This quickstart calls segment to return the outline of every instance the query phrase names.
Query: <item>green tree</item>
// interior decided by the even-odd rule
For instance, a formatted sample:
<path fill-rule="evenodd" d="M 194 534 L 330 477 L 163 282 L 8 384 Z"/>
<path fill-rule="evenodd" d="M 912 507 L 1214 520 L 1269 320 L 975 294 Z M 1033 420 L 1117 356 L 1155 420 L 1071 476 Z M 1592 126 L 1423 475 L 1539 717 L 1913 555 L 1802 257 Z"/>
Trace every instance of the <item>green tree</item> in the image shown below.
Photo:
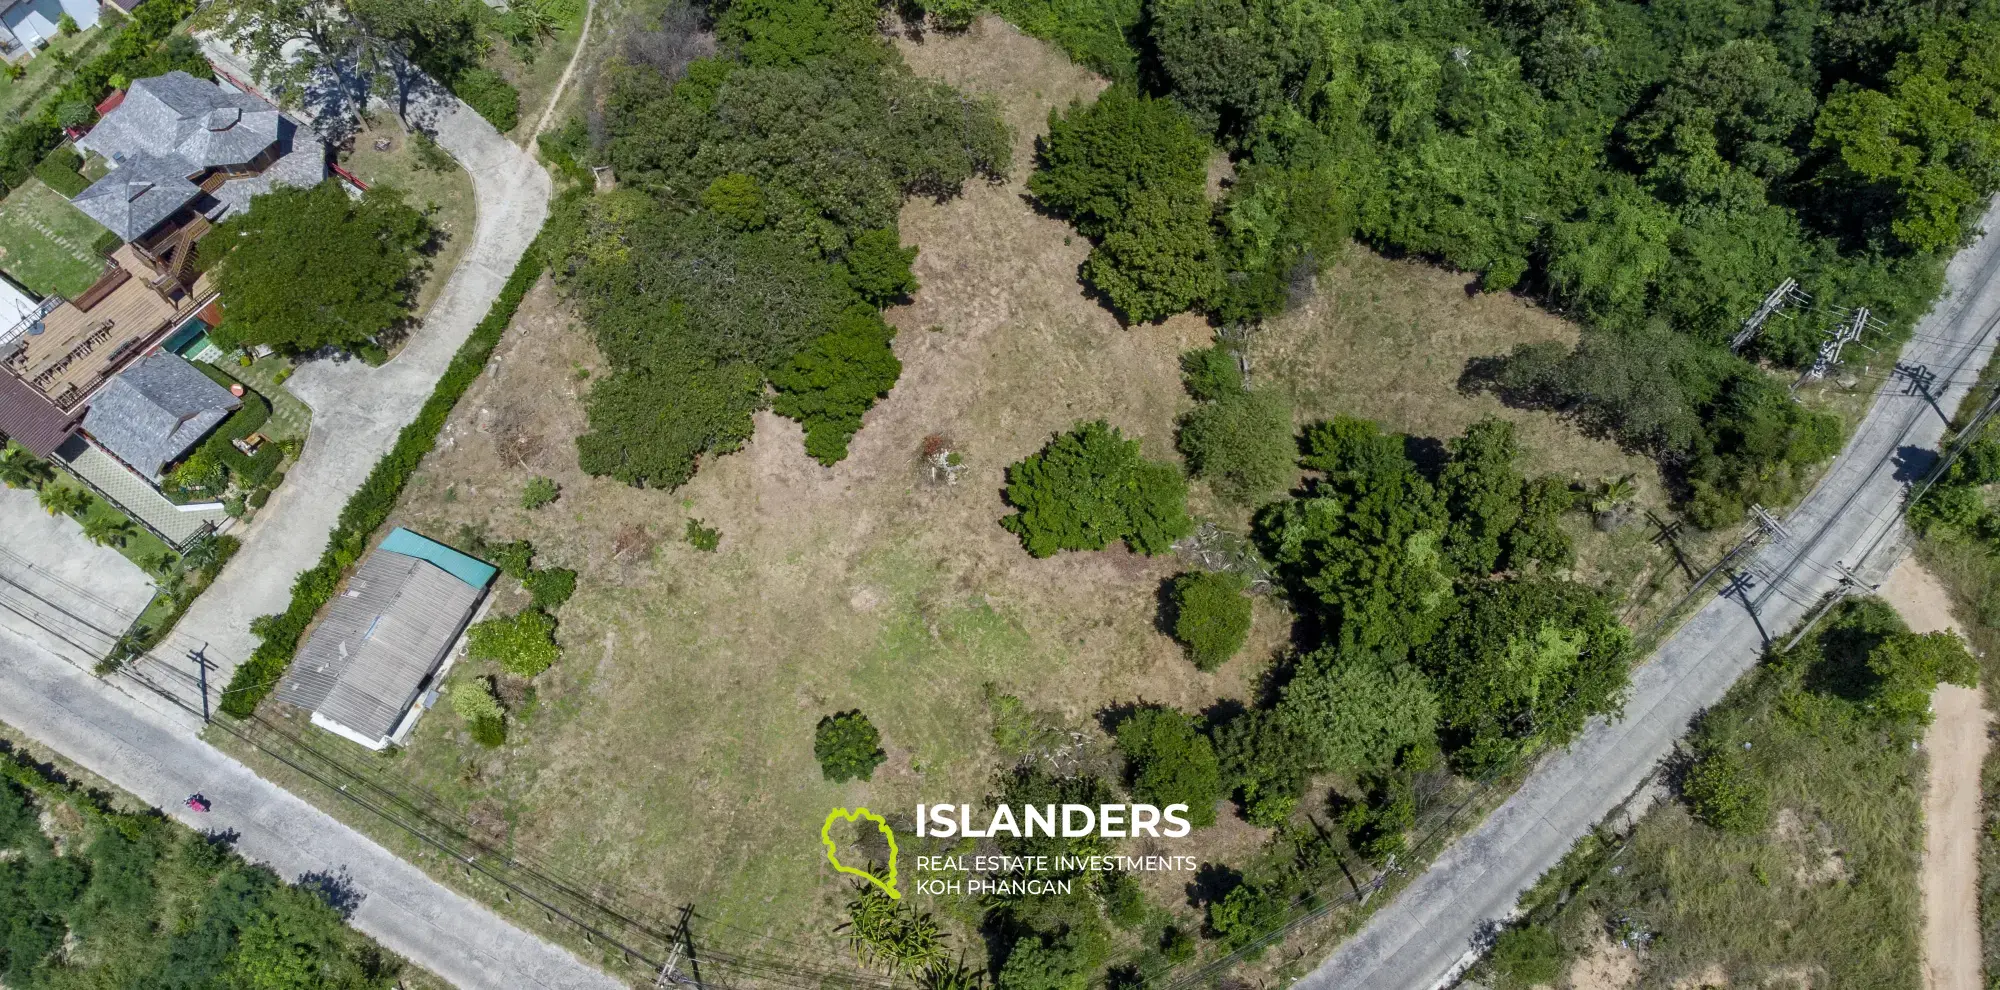
<path fill-rule="evenodd" d="M 1230 890 L 1228 894 L 1208 904 L 1208 921 L 1210 929 L 1216 933 L 1225 948 L 1242 949 L 1278 928 L 1286 921 L 1289 908 L 1288 898 L 1280 890 L 1252 883 L 1242 883 Z M 1261 956 L 1264 945 L 1246 951 L 1245 958 L 1255 959 Z"/>
<path fill-rule="evenodd" d="M 24 448 L 12 447 L 0 455 L 0 482 L 10 488 L 39 490 L 54 479 L 54 471 L 48 462 L 34 456 Z"/>
<path fill-rule="evenodd" d="M 920 287 L 910 270 L 918 251 L 917 247 L 902 247 L 896 228 L 883 228 L 863 232 L 855 237 L 844 259 L 855 291 L 874 306 L 883 306 L 906 299 Z"/>
<path fill-rule="evenodd" d="M 865 781 L 871 779 L 874 769 L 888 758 L 881 748 L 879 731 L 859 709 L 827 716 L 820 721 L 815 732 L 814 753 L 827 780 L 841 782 L 857 778 Z"/>
<path fill-rule="evenodd" d="M 1478 574 L 1490 573 L 1500 566 L 1504 537 L 1514 529 L 1521 517 L 1524 480 L 1513 465 L 1520 454 L 1513 423 L 1489 417 L 1469 426 L 1463 435 L 1449 442 L 1450 455 L 1438 482 L 1451 519 L 1445 542 L 1446 550 L 1461 569 Z"/>
<path fill-rule="evenodd" d="M 1307 749 L 1314 765 L 1349 772 L 1378 772 L 1390 769 L 1398 755 L 1408 748 L 1433 742 L 1441 710 L 1426 677 L 1402 659 L 1365 653 L 1324 649 L 1303 657 L 1294 678 L 1285 686 L 1276 716 Z"/>
<path fill-rule="evenodd" d="M 80 489 L 63 486 L 46 485 L 37 492 L 37 500 L 41 507 L 51 516 L 66 515 L 76 518 L 83 518 L 95 501 L 94 497 Z"/>
<path fill-rule="evenodd" d="M 1151 99 L 1126 86 L 1113 86 L 1090 105 L 1074 104 L 1061 116 L 1051 110 L 1049 134 L 1043 143 L 1040 166 L 1028 187 L 1042 203 L 1067 216 L 1080 232 L 1099 241 L 1082 274 L 1130 322 L 1149 322 L 1183 310 L 1214 293 L 1221 283 L 1206 195 L 1206 169 L 1209 145 L 1172 101 Z"/>
<path fill-rule="evenodd" d="M 805 451 L 825 466 L 846 458 L 849 440 L 861 427 L 862 415 L 892 389 L 903 367 L 889 346 L 895 332 L 872 307 L 854 306 L 843 316 L 834 331 L 814 341 L 769 376 L 778 394 L 772 406 L 775 412 L 800 421 L 805 430 Z"/>
<path fill-rule="evenodd" d="M 1184 387 L 1192 397 L 1201 402 L 1218 403 L 1244 392 L 1245 387 L 1235 348 L 1219 341 L 1210 347 L 1184 352 L 1180 359 Z"/>
<path fill-rule="evenodd" d="M 1255 826 L 1276 826 L 1292 815 L 1305 790 L 1308 777 L 1318 768 L 1309 754 L 1312 748 L 1294 734 L 1279 713 L 1267 709 L 1249 712 L 1221 725 L 1213 734 L 1215 748 L 1227 782 L 1233 785 L 1242 803 L 1245 819 Z"/>
<path fill-rule="evenodd" d="M 1099 550 L 1114 540 L 1123 540 L 1133 551 L 1151 555 L 1165 552 L 1194 528 L 1186 512 L 1186 483 L 1172 465 L 1144 460 L 1137 440 L 1126 440 L 1119 431 L 1100 420 L 1079 425 L 1069 433 L 1058 435 L 1040 451 L 1008 467 L 1006 498 L 1019 512 L 1001 520 L 1002 525 L 1020 537 L 1031 555 L 1044 558 L 1062 550 Z"/>
<path fill-rule="evenodd" d="M 762 189 L 754 176 L 743 173 L 731 173 L 716 177 L 711 181 L 700 197 L 701 205 L 713 212 L 727 224 L 738 230 L 754 230 L 765 226 L 768 219 L 768 210 Z"/>
<path fill-rule="evenodd" d="M 1215 492 L 1238 504 L 1254 505 L 1281 491 L 1296 477 L 1297 448 L 1292 425 L 1292 411 L 1290 401 L 1276 390 L 1262 389 L 1223 395 L 1219 400 L 1199 406 L 1182 417 L 1177 442 L 1192 474 L 1209 482 Z"/>
<path fill-rule="evenodd" d="M 1867 668 L 1878 678 L 1869 699 L 1876 711 L 1887 720 L 1907 726 L 1927 726 L 1933 717 L 1930 708 L 1931 696 L 1940 683 L 1951 683 L 1970 688 L 1976 685 L 1979 677 L 1979 664 L 1958 635 L 1947 630 L 1925 634 L 1903 633 L 1886 638 L 1867 655 Z"/>
<path fill-rule="evenodd" d="M 1572 582 L 1544 578 L 1480 583 L 1467 588 L 1457 611 L 1441 633 L 1414 654 L 1419 667 L 1429 674 L 1437 691 L 1446 739 L 1460 765 L 1474 774 L 1506 767 L 1542 747 L 1565 745 L 1579 733 L 1590 715 L 1616 711 L 1630 676 L 1631 638 L 1600 591 Z"/>
<path fill-rule="evenodd" d="M 124 547 L 128 540 L 137 535 L 137 528 L 129 519 L 121 515 L 106 513 L 90 515 L 82 520 L 82 530 L 85 537 L 99 546 Z"/>
<path fill-rule="evenodd" d="M 1364 647 L 1407 647 L 1429 640 L 1453 602 L 1451 571 L 1442 547 L 1447 520 L 1440 497 L 1404 454 L 1401 436 L 1383 434 L 1373 422 L 1339 418 L 1307 427 L 1304 442 L 1306 466 L 1324 473 L 1302 497 L 1269 506 L 1256 517 L 1256 534 L 1262 549 L 1301 608 L 1343 643 Z"/>
<path fill-rule="evenodd" d="M 871 885 L 848 905 L 849 920 L 842 933 L 865 963 L 881 963 L 894 974 L 914 977 L 944 963 L 947 957 L 948 939 L 936 921 L 928 913 L 921 913 Z"/>
<path fill-rule="evenodd" d="M 1119 723 L 1116 734 L 1118 746 L 1127 759 L 1134 797 L 1162 806 L 1178 803 L 1188 805 L 1188 821 L 1195 827 L 1206 827 L 1215 823 L 1215 805 L 1224 795 L 1219 763 L 1212 745 L 1191 716 L 1171 708 L 1142 708 Z"/>
<path fill-rule="evenodd" d="M 406 205 L 394 187 L 376 186 L 355 201 L 343 193 L 339 184 L 329 181 L 310 188 L 278 188 L 255 198 L 249 210 L 227 220 L 201 242 L 202 263 L 217 267 L 216 278 L 224 306 L 224 318 L 213 334 L 222 347 L 244 347 L 261 344 L 298 354 L 329 346 L 353 349 L 410 317 L 418 274 L 424 265 L 421 250 L 433 235 L 425 216 Z"/>
<path fill-rule="evenodd" d="M 1247 582 L 1241 575 L 1225 572 L 1188 572 L 1174 579 L 1171 593 L 1174 637 L 1187 649 L 1197 668 L 1207 671 L 1215 670 L 1240 651 L 1246 640 L 1252 623 L 1252 603 L 1245 593 Z"/>
<path fill-rule="evenodd" d="M 533 677 L 546 670 L 560 659 L 561 651 L 553 639 L 556 621 L 540 608 L 530 607 L 510 617 L 488 619 L 473 625 L 468 632 L 468 653 L 475 658 L 495 661 L 511 673 L 524 677 Z"/>
<path fill-rule="evenodd" d="M 516 87 L 496 71 L 482 67 L 473 67 L 458 73 L 450 82 L 454 93 L 496 129 L 503 133 L 513 130 L 520 122 L 520 94 Z"/>
<path fill-rule="evenodd" d="M 752 413 L 763 404 L 763 377 L 753 365 L 733 363 L 711 368 L 673 368 L 665 372 L 619 371 L 592 387 L 586 406 L 592 431 L 578 438 L 579 467 L 590 474 L 607 475 L 629 484 L 672 490 L 692 479 L 702 454 L 724 454 L 739 448 L 753 433 Z"/>

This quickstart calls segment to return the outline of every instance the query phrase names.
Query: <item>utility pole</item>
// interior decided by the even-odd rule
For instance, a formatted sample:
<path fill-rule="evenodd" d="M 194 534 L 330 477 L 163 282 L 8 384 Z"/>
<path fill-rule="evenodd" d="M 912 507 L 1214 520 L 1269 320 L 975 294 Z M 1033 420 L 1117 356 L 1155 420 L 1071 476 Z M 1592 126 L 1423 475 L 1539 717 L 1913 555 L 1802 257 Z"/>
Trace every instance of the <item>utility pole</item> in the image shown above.
<path fill-rule="evenodd" d="M 211 718 L 207 678 L 208 662 L 205 656 L 206 642 L 200 647 L 189 651 L 186 656 L 196 667 L 201 694 L 202 712 L 204 724 L 210 724 Z"/>
<path fill-rule="evenodd" d="M 1738 352 L 1756 337 L 1770 317 L 1779 313 L 1789 303 L 1804 305 L 1810 303 L 1810 296 L 1801 289 L 1796 279 L 1788 277 L 1767 295 L 1753 315 L 1742 322 L 1741 328 L 1730 342 L 1731 352 Z"/>
<path fill-rule="evenodd" d="M 1839 362 L 1842 349 L 1846 344 L 1856 342 L 1866 330 L 1879 326 L 1879 321 L 1873 321 L 1869 308 L 1863 307 L 1854 312 L 1852 318 L 1828 332 L 1829 339 L 1821 344 L 1815 361 L 1794 386 L 1794 390 L 1808 382 L 1822 379 Z"/>
<path fill-rule="evenodd" d="M 1677 519 L 1670 523 L 1663 521 L 1650 508 L 1647 512 L 1648 519 L 1659 531 L 1651 542 L 1655 545 L 1665 545 L 1673 555 L 1677 563 L 1690 580 L 1696 578 L 1691 565 L 1678 541 L 1678 537 L 1684 528 L 1684 522 Z"/>
<path fill-rule="evenodd" d="M 700 986 L 698 979 L 688 979 L 679 975 L 678 970 L 684 955 L 684 951 L 691 942 L 690 923 L 693 907 L 691 903 L 683 906 L 675 930 L 674 942 L 669 957 L 662 967 L 653 985 L 656 990 L 688 984 Z"/>

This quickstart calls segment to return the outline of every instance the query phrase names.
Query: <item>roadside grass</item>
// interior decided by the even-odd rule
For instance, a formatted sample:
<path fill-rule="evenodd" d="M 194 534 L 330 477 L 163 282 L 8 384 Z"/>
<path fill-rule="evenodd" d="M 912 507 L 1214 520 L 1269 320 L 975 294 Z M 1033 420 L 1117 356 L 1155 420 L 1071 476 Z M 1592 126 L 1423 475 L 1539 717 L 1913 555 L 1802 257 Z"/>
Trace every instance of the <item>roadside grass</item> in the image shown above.
<path fill-rule="evenodd" d="M 36 294 L 72 298 L 86 290 L 104 270 L 105 260 L 93 250 L 93 244 L 105 229 L 71 205 L 67 199 L 35 178 L 10 191 L 0 205 L 0 268 Z"/>
<path fill-rule="evenodd" d="M 446 153 L 439 152 L 440 168 L 429 167 L 418 153 L 415 140 L 388 115 L 380 115 L 356 134 L 351 151 L 341 152 L 342 164 L 371 187 L 390 184 L 403 192 L 406 204 L 426 213 L 439 232 L 438 250 L 427 258 L 428 269 L 418 290 L 414 314 L 421 319 L 442 290 L 471 241 L 478 216 L 473 182 L 461 166 Z M 387 140 L 388 150 L 376 151 L 376 142 Z"/>
<path fill-rule="evenodd" d="M 25 61 L 26 74 L 16 81 L 0 74 L 0 114 L 11 121 L 21 119 L 46 96 L 56 91 L 70 75 L 73 67 L 86 61 L 122 32 L 127 23 L 124 15 L 113 13 L 108 8 L 100 11 L 100 20 L 96 26 L 67 37 L 59 35 L 50 41 L 47 48 L 41 50 Z"/>
<path fill-rule="evenodd" d="M 533 131 L 554 94 L 555 88 L 582 38 L 584 0 L 576 0 L 574 16 L 559 20 L 552 35 L 539 40 L 525 52 L 508 42 L 496 41 L 485 60 L 485 66 L 503 75 L 519 92 L 520 117 L 517 124 L 506 136 L 525 147 L 533 138 Z M 573 86 L 591 68 L 580 60 Z"/>
<path fill-rule="evenodd" d="M 1694 818 L 1681 800 L 1670 794 L 1641 818 L 1626 838 L 1602 832 L 1586 838 L 1522 900 L 1526 922 L 1547 926 L 1558 935 L 1574 981 L 1585 969 L 1602 969 L 1619 957 L 1642 972 L 1644 986 L 1771 985 L 1918 987 L 1922 973 L 1918 875 L 1923 846 L 1922 787 L 1927 758 L 1911 745 L 1907 733 L 1884 729 L 1860 704 L 1825 686 L 1865 659 L 1867 644 L 1856 644 L 1838 613 L 1786 661 L 1766 661 L 1705 715 L 1699 733 L 1713 745 L 1740 751 L 1754 778 L 1766 789 L 1773 814 L 1766 826 L 1752 835 L 1724 833 Z M 1840 606 L 1847 615 L 1861 607 L 1890 611 L 1876 599 Z"/>

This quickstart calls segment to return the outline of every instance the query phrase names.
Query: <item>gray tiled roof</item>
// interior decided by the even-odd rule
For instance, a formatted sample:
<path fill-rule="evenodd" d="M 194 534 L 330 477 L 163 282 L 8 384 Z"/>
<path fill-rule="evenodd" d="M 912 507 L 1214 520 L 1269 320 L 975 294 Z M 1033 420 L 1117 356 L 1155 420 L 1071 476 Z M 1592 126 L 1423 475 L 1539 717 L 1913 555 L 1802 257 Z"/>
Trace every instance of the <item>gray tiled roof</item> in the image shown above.
<path fill-rule="evenodd" d="M 310 187 L 326 179 L 325 151 L 316 143 L 309 143 L 304 147 L 286 154 L 258 175 L 224 182 L 213 195 L 226 207 L 212 218 L 218 221 L 248 209 L 250 198 L 266 193 L 279 186 Z"/>
<path fill-rule="evenodd" d="M 198 168 L 246 164 L 279 139 L 280 111 L 254 95 L 230 91 L 177 70 L 161 76 L 133 81 L 122 103 L 103 118 L 77 145 L 119 164 L 136 154 L 179 155 Z"/>
<path fill-rule="evenodd" d="M 78 209 L 128 241 L 141 237 L 198 197 L 202 190 L 188 178 L 199 170 L 181 157 L 138 153 L 127 157 L 120 166 L 75 197 L 72 202 Z"/>
<path fill-rule="evenodd" d="M 389 737 L 465 626 L 484 593 L 428 562 L 379 548 L 363 559 L 342 595 L 334 599 L 279 685 L 279 699 L 310 709 L 365 738 L 379 740 Z"/>
<path fill-rule="evenodd" d="M 106 450 L 150 478 L 157 478 L 165 465 L 181 455 L 241 405 L 241 401 L 178 356 L 163 351 L 144 358 L 110 380 L 93 399 L 82 426 Z"/>

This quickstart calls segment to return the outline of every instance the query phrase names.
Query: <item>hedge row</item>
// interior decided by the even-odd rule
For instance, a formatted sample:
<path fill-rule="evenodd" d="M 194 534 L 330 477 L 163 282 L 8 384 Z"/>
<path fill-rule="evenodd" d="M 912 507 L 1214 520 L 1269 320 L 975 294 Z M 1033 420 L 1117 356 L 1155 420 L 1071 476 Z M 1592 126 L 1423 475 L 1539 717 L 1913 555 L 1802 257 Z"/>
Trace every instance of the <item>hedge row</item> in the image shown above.
<path fill-rule="evenodd" d="M 62 195 L 72 199 L 87 189 L 91 182 L 78 171 L 82 159 L 73 151 L 66 148 L 58 148 L 42 160 L 36 167 L 34 173 L 41 181 Z"/>
<path fill-rule="evenodd" d="M 87 788 L 50 767 L 36 762 L 24 752 L 0 741 L 0 776 L 39 796 L 49 805 L 67 804 L 86 818 L 101 821 L 126 837 L 135 841 L 165 819 L 157 811 L 121 812 L 113 807 L 107 795 Z"/>
<path fill-rule="evenodd" d="M 432 448 L 454 405 L 478 378 L 520 303 L 542 273 L 545 262 L 539 235 L 518 263 L 490 311 L 458 351 L 414 421 L 402 430 L 393 449 L 381 459 L 345 506 L 319 562 L 296 579 L 286 611 L 257 620 L 252 627 L 262 641 L 248 660 L 237 668 L 223 697 L 220 710 L 235 717 L 248 717 L 275 685 L 294 658 L 305 627 L 330 599 L 343 575 L 365 552 L 367 539 L 386 522 L 406 483 Z"/>

